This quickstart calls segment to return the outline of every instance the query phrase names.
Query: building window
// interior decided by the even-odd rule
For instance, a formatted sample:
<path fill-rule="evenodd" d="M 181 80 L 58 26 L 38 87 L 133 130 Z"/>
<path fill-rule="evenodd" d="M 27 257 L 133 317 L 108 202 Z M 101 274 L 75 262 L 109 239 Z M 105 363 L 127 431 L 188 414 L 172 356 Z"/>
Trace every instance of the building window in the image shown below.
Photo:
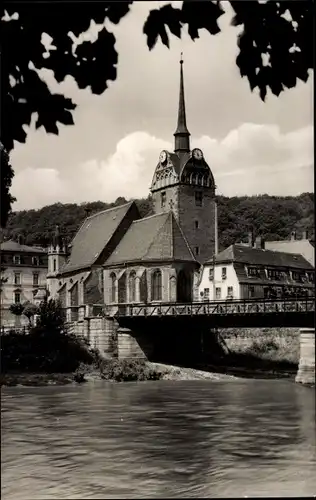
<path fill-rule="evenodd" d="M 232 286 L 228 286 L 227 291 L 227 298 L 233 298 L 233 288 Z"/>
<path fill-rule="evenodd" d="M 32 257 L 32 264 L 36 266 L 40 265 L 39 264 L 39 258 L 37 256 L 33 256 L 35 257 Z"/>
<path fill-rule="evenodd" d="M 153 272 L 152 277 L 152 288 L 151 292 L 152 298 L 153 301 L 157 301 L 162 300 L 162 275 L 160 270 L 157 270 Z"/>
<path fill-rule="evenodd" d="M 53 262 L 53 272 L 56 272 L 57 266 L 56 259 L 54 259 Z"/>
<path fill-rule="evenodd" d="M 248 267 L 247 270 L 248 277 L 259 277 L 260 279 L 260 269 L 259 269 L 255 267 Z"/>
<path fill-rule="evenodd" d="M 111 302 L 115 303 L 116 301 L 116 277 L 115 273 L 111 273 L 110 277 L 111 281 Z"/>
<path fill-rule="evenodd" d="M 292 280 L 295 281 L 300 282 L 304 282 L 304 277 L 306 280 L 306 276 L 304 272 L 292 271 Z"/>
<path fill-rule="evenodd" d="M 21 302 L 21 294 L 19 292 L 15 292 L 14 295 L 14 301 L 16 304 Z"/>
<path fill-rule="evenodd" d="M 222 269 L 222 278 L 224 281 L 227 277 L 227 269 L 228 268 L 224 267 Z"/>
<path fill-rule="evenodd" d="M 314 277 L 314 272 L 308 272 L 307 275 L 308 280 L 310 283 L 314 283 L 315 279 L 314 281 L 315 275 Z"/>
<path fill-rule="evenodd" d="M 220 287 L 216 287 L 215 290 L 215 297 L 217 300 L 221 299 L 221 289 Z"/>
<path fill-rule="evenodd" d="M 207 300 L 208 302 L 210 295 L 210 289 L 208 288 L 204 288 L 204 300 Z"/>
<path fill-rule="evenodd" d="M 166 192 L 161 192 L 161 208 L 164 208 L 166 204 Z"/>
<path fill-rule="evenodd" d="M 129 301 L 131 302 L 135 302 L 136 298 L 136 272 L 134 271 L 132 271 L 129 276 Z"/>
<path fill-rule="evenodd" d="M 33 276 L 33 286 L 38 286 L 39 282 L 39 275 L 38 273 L 34 273 Z"/>
<path fill-rule="evenodd" d="M 199 221 L 197 220 L 195 220 L 195 228 L 198 229 L 199 227 Z"/>
<path fill-rule="evenodd" d="M 195 205 L 201 207 L 203 202 L 203 192 L 201 191 L 196 191 L 195 194 Z"/>
<path fill-rule="evenodd" d="M 255 290 L 254 286 L 249 286 L 248 289 L 248 294 L 249 298 L 254 298 L 255 296 Z"/>
<path fill-rule="evenodd" d="M 13 258 L 13 263 L 15 264 L 19 264 L 17 265 L 21 264 L 21 256 L 19 255 L 14 255 Z"/>
<path fill-rule="evenodd" d="M 209 271 L 209 280 L 212 281 L 213 281 L 214 277 L 214 268 L 210 268 Z"/>
<path fill-rule="evenodd" d="M 282 279 L 282 271 L 281 271 L 274 269 L 268 269 L 267 271 L 267 275 L 268 279 L 274 280 L 278 280 Z"/>
<path fill-rule="evenodd" d="M 195 255 L 198 256 L 199 254 L 199 248 L 197 245 L 195 248 Z"/>
<path fill-rule="evenodd" d="M 20 285 L 21 283 L 21 274 L 19 273 L 14 273 L 14 284 L 16 285 Z"/>
<path fill-rule="evenodd" d="M 100 290 L 103 295 L 104 292 L 104 274 L 103 270 L 101 270 L 99 276 L 99 278 Z"/>

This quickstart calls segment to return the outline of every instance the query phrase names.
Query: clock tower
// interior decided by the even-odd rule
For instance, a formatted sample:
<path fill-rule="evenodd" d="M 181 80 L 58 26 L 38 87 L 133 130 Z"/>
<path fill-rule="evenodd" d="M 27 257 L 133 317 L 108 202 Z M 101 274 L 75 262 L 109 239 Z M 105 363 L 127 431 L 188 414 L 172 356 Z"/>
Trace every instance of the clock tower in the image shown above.
<path fill-rule="evenodd" d="M 162 151 L 159 156 L 159 160 L 155 170 L 150 190 L 152 194 L 153 204 L 155 213 L 173 211 L 197 261 L 202 264 L 214 256 L 217 226 L 217 216 L 214 178 L 201 150 L 197 148 L 190 149 L 190 134 L 187 127 L 184 93 L 183 68 L 183 61 L 181 56 L 180 65 L 180 86 L 177 127 L 175 133 L 174 152 Z"/>

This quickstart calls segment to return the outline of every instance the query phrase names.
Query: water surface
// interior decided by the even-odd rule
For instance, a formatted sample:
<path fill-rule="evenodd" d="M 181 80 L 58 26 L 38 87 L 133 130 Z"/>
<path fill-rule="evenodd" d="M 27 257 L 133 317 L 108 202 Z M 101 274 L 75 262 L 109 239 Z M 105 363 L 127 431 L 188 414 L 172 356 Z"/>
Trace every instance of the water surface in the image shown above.
<path fill-rule="evenodd" d="M 244 380 L 230 381 L 169 381 L 113 384 L 104 382 L 79 386 L 24 388 L 6 388 L 2 390 L 2 498 L 7 500 L 44 499 L 72 499 L 192 497 L 281 496 L 315 495 L 316 491 L 316 477 L 315 394 L 313 390 L 292 383 L 286 380 Z"/>

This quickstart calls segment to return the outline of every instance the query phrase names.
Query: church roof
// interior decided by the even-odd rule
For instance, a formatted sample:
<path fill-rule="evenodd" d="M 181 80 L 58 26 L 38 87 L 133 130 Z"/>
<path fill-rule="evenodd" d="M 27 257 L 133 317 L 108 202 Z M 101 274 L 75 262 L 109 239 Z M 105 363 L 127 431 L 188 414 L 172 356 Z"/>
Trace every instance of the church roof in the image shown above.
<path fill-rule="evenodd" d="M 9 240 L 2 243 L 1 243 L 0 247 L 1 251 L 25 252 L 28 253 L 38 253 L 42 254 L 48 252 L 43 248 L 34 246 L 30 246 L 22 244 L 20 244 L 17 242 L 13 240 Z"/>
<path fill-rule="evenodd" d="M 129 203 L 116 207 L 105 210 L 86 218 L 74 238 L 71 245 L 71 254 L 69 259 L 61 270 L 61 274 L 85 268 L 94 264 L 97 260 L 101 253 L 106 247 L 133 204 L 136 208 L 135 202 L 129 202 Z"/>
<path fill-rule="evenodd" d="M 231 262 L 252 265 L 294 268 L 308 270 L 314 268 L 302 255 L 298 254 L 254 248 L 240 244 L 233 244 L 218 254 L 215 258 L 215 263 L 227 263 Z M 206 264 L 209 264 L 213 261 L 209 260 Z"/>
<path fill-rule="evenodd" d="M 314 266 L 315 266 L 315 248 L 308 239 L 303 239 L 299 240 L 289 240 L 265 241 L 265 249 L 270 250 L 281 252 L 301 254 L 304 258 Z"/>
<path fill-rule="evenodd" d="M 106 262 L 105 267 L 131 262 L 170 261 L 196 261 L 192 252 L 172 211 L 155 215 L 142 219 L 134 221 L 117 247 Z"/>

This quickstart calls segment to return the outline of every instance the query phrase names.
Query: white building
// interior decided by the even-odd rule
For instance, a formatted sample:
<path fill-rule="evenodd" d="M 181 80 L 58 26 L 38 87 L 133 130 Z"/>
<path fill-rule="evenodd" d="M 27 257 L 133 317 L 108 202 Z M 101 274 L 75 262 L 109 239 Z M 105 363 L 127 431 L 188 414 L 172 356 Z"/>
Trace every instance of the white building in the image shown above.
<path fill-rule="evenodd" d="M 314 295 L 314 267 L 302 255 L 264 249 L 264 242 L 257 237 L 255 247 L 242 244 L 234 244 L 218 254 L 213 260 L 206 262 L 203 268 L 199 286 L 199 297 L 201 301 L 232 300 L 258 298 L 297 297 Z"/>

